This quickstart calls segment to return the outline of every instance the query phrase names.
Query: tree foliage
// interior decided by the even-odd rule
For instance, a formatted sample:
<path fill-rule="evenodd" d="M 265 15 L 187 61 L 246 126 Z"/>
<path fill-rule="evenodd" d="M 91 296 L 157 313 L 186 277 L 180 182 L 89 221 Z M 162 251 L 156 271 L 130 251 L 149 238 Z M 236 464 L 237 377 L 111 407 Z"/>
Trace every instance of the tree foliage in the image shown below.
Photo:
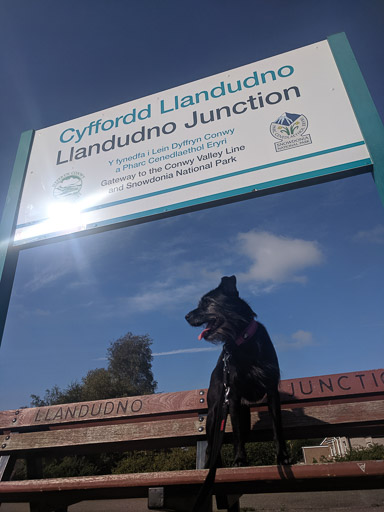
<path fill-rule="evenodd" d="M 148 335 L 136 336 L 128 332 L 125 336 L 112 343 L 108 349 L 108 359 L 109 363 L 108 367 L 112 380 L 112 384 L 117 397 L 126 395 L 131 396 L 154 393 L 157 385 L 156 381 L 154 381 L 151 367 L 152 359 L 152 353 L 150 348 L 152 341 Z"/>
<path fill-rule="evenodd" d="M 353 448 L 347 452 L 346 456 L 339 456 L 334 459 L 338 462 L 350 461 L 371 460 L 384 460 L 384 445 L 374 443 L 369 446 L 363 447 Z"/>
<path fill-rule="evenodd" d="M 86 376 L 82 378 L 81 382 L 75 381 L 62 390 L 56 384 L 51 389 L 47 389 L 43 398 L 37 395 L 31 395 L 31 406 L 38 407 L 68 403 L 141 395 L 154 393 L 158 384 L 154 379 L 152 371 L 152 354 L 151 349 L 152 339 L 147 335 L 135 335 L 129 332 L 122 337 L 111 343 L 107 350 L 107 356 L 108 364 L 107 368 L 100 368 L 89 371 Z"/>
<path fill-rule="evenodd" d="M 72 382 L 65 388 L 61 389 L 56 385 L 46 391 L 43 397 L 36 395 L 31 395 L 31 406 L 38 407 L 86 401 L 100 400 L 150 394 L 155 392 L 157 385 L 152 372 L 152 354 L 151 349 L 152 339 L 147 335 L 137 335 L 127 332 L 124 336 L 111 343 L 107 350 L 107 367 L 90 370 L 81 380 Z M 109 474 L 129 455 L 121 453 L 113 453 L 109 454 L 101 454 L 43 459 L 43 472 L 46 479 L 61 476 L 80 476 L 98 474 Z M 13 478 L 25 478 L 25 464 L 19 464 L 17 471 Z"/>
<path fill-rule="evenodd" d="M 112 470 L 112 474 L 138 473 L 145 472 L 168 471 L 194 469 L 196 468 L 196 447 L 188 447 L 186 448 L 173 448 L 160 450 L 144 451 L 134 451 L 126 453 L 124 457 L 120 460 Z"/>
<path fill-rule="evenodd" d="M 63 391 L 56 385 L 51 388 L 52 389 L 47 389 L 43 398 L 40 398 L 40 396 L 32 394 L 31 397 L 31 405 L 34 407 L 41 407 L 43 406 L 70 403 L 82 401 L 82 385 L 76 381 L 72 381 Z"/>

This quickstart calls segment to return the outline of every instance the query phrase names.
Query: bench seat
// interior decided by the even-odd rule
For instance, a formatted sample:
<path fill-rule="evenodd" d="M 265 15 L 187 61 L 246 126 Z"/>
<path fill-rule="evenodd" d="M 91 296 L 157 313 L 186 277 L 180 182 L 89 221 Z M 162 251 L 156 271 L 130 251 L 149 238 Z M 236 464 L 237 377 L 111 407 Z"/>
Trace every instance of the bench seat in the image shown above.
<path fill-rule="evenodd" d="M 217 470 L 215 482 L 215 493 L 224 492 L 230 494 L 243 493 L 247 494 L 273 492 L 329 490 L 343 490 L 359 488 L 384 488 L 384 461 L 360 461 L 309 465 L 277 466 L 266 466 L 235 468 L 221 468 Z M 76 502 L 79 495 L 84 500 L 118 498 L 139 498 L 148 497 L 148 488 L 165 487 L 169 493 L 195 494 L 204 480 L 208 470 L 187 470 L 180 471 L 111 475 L 0 482 L 0 502 L 18 502 L 33 501 L 44 493 L 48 502 L 60 500 L 67 502 Z"/>

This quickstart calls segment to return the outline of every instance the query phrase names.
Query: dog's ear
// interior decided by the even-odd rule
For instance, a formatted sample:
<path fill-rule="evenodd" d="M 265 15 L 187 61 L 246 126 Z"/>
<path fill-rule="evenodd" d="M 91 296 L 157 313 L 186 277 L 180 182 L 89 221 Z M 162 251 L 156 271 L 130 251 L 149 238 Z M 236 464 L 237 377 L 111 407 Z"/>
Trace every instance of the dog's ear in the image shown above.
<path fill-rule="evenodd" d="M 220 285 L 226 295 L 231 295 L 238 296 L 239 294 L 236 285 L 236 278 L 234 275 L 229 277 L 226 276 L 222 277 Z"/>

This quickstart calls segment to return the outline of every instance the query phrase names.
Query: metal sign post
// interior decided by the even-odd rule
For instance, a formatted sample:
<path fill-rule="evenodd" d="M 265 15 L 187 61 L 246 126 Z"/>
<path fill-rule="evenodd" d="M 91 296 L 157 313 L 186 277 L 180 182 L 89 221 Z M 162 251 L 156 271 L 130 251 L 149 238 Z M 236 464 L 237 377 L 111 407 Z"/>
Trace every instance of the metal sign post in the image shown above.
<path fill-rule="evenodd" d="M 23 186 L 29 158 L 34 136 L 34 131 L 30 130 L 22 134 L 20 140 L 9 188 L 3 212 L 0 229 L 0 344 L 3 335 L 9 304 L 18 258 L 19 249 L 13 246 L 13 242 L 21 196 Z"/>
<path fill-rule="evenodd" d="M 384 206 L 384 125 L 377 111 L 374 103 L 345 33 L 341 33 L 328 37 L 328 41 L 336 63 L 338 68 L 364 138 L 373 164 L 373 174 L 380 198 Z"/>

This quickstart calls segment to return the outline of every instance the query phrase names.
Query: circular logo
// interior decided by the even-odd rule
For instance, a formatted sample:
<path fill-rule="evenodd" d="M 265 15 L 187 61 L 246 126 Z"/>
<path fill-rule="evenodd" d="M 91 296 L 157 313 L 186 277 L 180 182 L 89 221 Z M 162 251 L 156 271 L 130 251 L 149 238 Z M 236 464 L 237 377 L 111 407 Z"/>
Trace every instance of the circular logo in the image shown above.
<path fill-rule="evenodd" d="M 60 177 L 53 185 L 53 196 L 58 199 L 77 199 L 81 195 L 80 193 L 83 185 L 83 181 L 84 175 L 76 172 L 71 172 L 73 173 L 68 173 Z"/>
<path fill-rule="evenodd" d="M 308 127 L 308 121 L 306 117 L 302 114 L 298 114 L 284 113 L 274 122 L 271 123 L 270 130 L 271 134 L 276 138 L 280 140 L 288 139 L 300 136 L 305 133 Z"/>

